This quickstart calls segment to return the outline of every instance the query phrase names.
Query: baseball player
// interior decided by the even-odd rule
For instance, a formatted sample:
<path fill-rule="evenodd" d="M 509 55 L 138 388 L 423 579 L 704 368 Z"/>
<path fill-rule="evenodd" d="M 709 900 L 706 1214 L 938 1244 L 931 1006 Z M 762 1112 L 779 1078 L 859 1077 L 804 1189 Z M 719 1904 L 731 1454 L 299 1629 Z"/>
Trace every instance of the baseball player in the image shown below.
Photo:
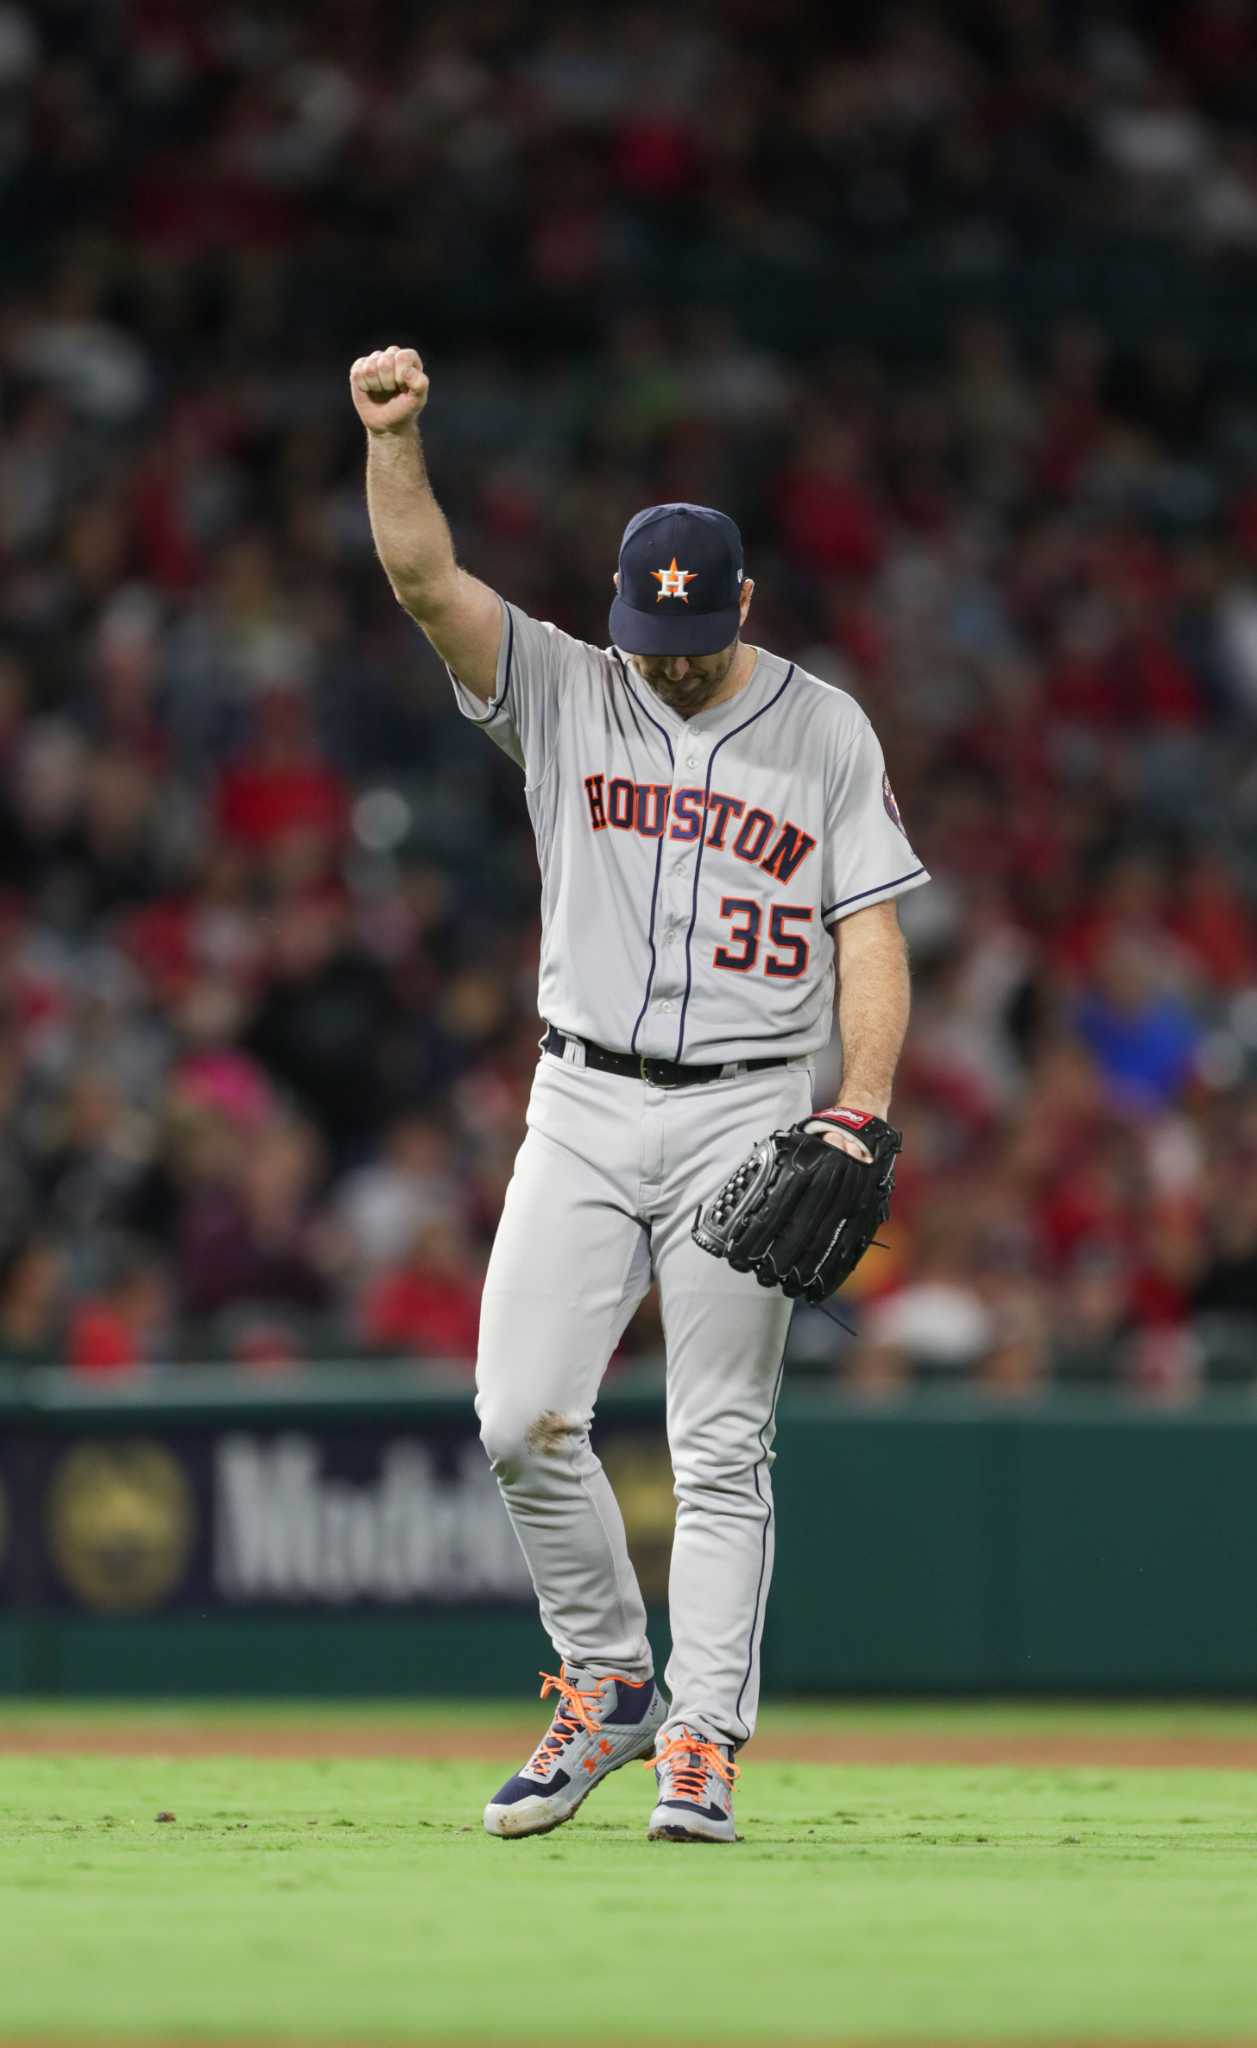
<path fill-rule="evenodd" d="M 540 1053 L 527 1121 L 485 1281 L 476 1372 L 482 1438 L 528 1564 L 561 1671 L 542 1686 L 559 1697 L 552 1724 L 531 1758 L 487 1803 L 483 1824 L 498 1837 L 542 1833 L 566 1821 L 605 1775 L 638 1757 L 656 1769 L 652 1839 L 733 1841 L 734 1756 L 756 1728 L 760 1642 L 773 1553 L 772 1439 L 793 1294 L 817 1299 L 844 1276 L 885 1213 L 898 1137 L 884 1121 L 909 1009 L 908 972 L 893 899 L 928 879 L 906 838 L 871 725 L 852 698 L 743 638 L 753 593 L 734 522 L 704 506 L 671 503 L 641 510 L 624 531 L 606 649 L 531 618 L 461 568 L 427 475 L 418 427 L 430 382 L 414 349 L 392 346 L 354 362 L 350 391 L 368 436 L 367 495 L 375 546 L 396 596 L 448 666 L 458 707 L 522 768 L 541 869 Z M 673 1654 L 660 1692 L 619 1508 L 589 1438 L 598 1387 L 622 1331 L 652 1281 L 658 1282 L 667 1355 L 667 1422 L 678 1510 L 669 1576 Z M 816 1117 L 810 1104 L 813 1063 L 832 1031 L 836 962 L 843 1102 Z"/>

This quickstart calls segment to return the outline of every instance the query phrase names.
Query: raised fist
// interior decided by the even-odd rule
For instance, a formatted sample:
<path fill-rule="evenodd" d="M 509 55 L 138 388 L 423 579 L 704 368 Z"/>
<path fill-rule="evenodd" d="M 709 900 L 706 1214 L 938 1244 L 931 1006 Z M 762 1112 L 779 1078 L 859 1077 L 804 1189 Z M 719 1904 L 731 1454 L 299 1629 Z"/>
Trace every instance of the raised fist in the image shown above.
<path fill-rule="evenodd" d="M 397 433 L 416 419 L 428 401 L 429 381 L 416 350 L 393 345 L 355 360 L 350 373 L 351 393 L 355 407 L 368 432 L 378 434 Z"/>

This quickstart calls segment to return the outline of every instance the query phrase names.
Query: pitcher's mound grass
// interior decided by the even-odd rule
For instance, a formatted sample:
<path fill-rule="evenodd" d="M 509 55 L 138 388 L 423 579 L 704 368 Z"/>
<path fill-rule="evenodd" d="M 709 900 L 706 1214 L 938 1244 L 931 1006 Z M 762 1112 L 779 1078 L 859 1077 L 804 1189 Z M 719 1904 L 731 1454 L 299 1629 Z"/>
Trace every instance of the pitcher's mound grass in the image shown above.
<path fill-rule="evenodd" d="M 482 1835 L 479 1807 L 520 1756 L 506 1749 L 495 1763 L 363 1757 L 0 1755 L 0 2039 L 222 2041 L 542 2043 L 1065 2042 L 1257 2041 L 1257 1774 L 1191 1767 L 757 1762 L 751 1749 L 738 1793 L 739 1846 L 699 1850 L 644 1840 L 652 1780 L 634 1765 L 610 1780 L 566 1829 L 532 1841 L 501 1843 Z M 938 1718 L 897 1708 L 885 1726 L 925 1737 Z M 1105 1734 L 1128 1727 L 1137 1754 L 1140 1717 L 1106 1715 Z"/>

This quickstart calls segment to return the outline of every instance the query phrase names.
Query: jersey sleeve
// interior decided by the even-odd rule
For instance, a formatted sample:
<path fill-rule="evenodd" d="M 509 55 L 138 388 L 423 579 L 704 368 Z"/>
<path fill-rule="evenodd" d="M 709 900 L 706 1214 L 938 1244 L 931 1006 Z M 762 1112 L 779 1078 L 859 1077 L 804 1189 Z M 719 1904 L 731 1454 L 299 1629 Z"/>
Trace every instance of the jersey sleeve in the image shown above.
<path fill-rule="evenodd" d="M 922 885 L 930 878 L 908 840 L 886 770 L 881 746 L 867 718 L 860 712 L 856 735 L 836 762 L 828 798 L 823 876 L 822 921 L 829 927 L 854 912 Z"/>
<path fill-rule="evenodd" d="M 494 694 L 486 705 L 448 668 L 459 711 L 488 734 L 524 771 L 527 783 L 534 784 L 543 777 L 553 751 L 562 697 L 569 676 L 564 650 L 573 644 L 555 626 L 537 620 L 502 599 L 503 621 Z"/>

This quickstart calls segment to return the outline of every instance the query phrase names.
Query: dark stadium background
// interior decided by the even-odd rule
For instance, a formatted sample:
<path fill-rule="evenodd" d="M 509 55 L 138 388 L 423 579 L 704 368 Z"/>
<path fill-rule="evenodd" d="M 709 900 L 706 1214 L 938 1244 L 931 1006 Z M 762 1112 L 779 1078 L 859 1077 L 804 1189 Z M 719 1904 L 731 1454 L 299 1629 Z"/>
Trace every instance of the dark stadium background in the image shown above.
<path fill-rule="evenodd" d="M 757 590 L 752 636 L 856 694 L 877 723 L 907 825 L 936 882 L 904 903 L 917 1003 L 895 1109 L 907 1135 L 890 1252 L 870 1255 L 848 1295 L 858 1335 L 797 1317 L 792 1366 L 880 1391 L 962 1377 L 1029 1398 L 1056 1379 L 1119 1385 L 1147 1401 L 1254 1374 L 1257 1309 L 1257 440 L 1257 21 L 1237 0 L 1188 5 L 623 6 L 34 4 L 0 5 L 0 1355 L 125 1382 L 216 1358 L 271 1375 L 374 1352 L 470 1375 L 479 1279 L 521 1125 L 535 1049 L 536 868 L 517 774 L 455 717 L 441 673 L 373 562 L 346 371 L 354 355 L 392 341 L 419 346 L 432 376 L 429 455 L 464 560 L 520 604 L 600 643 L 619 529 L 639 505 L 674 496 L 718 503 L 741 521 Z M 615 1371 L 649 1364 L 660 1337 L 647 1307 Z"/>

